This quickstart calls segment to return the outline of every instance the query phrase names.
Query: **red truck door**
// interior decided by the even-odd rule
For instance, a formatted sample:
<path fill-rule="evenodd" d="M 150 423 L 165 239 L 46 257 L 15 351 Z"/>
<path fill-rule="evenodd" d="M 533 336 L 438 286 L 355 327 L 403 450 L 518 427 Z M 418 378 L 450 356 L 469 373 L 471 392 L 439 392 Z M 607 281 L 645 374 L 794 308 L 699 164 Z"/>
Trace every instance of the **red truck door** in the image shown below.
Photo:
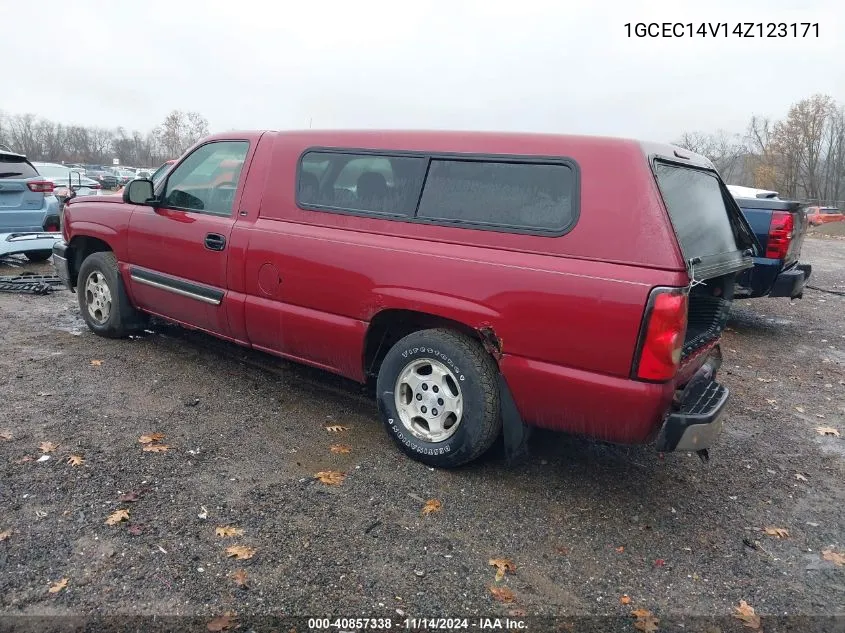
<path fill-rule="evenodd" d="M 230 336 L 225 304 L 229 237 L 235 221 L 235 213 L 247 171 L 244 166 L 251 159 L 250 142 L 246 140 L 222 140 L 209 142 L 198 147 L 174 168 L 157 191 L 158 206 L 137 206 L 132 213 L 129 229 L 128 248 L 130 287 L 136 303 L 146 311 L 226 337 Z"/>

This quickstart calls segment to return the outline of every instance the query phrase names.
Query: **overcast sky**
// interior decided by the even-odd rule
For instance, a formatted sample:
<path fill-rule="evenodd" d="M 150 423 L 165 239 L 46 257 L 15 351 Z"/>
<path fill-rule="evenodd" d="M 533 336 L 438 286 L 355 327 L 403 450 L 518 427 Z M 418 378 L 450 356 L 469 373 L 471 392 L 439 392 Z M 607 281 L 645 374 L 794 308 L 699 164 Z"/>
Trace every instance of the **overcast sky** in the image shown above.
<path fill-rule="evenodd" d="M 57 121 L 147 130 L 161 121 L 171 109 L 196 110 L 208 118 L 212 132 L 238 128 L 377 127 L 522 130 L 613 135 L 672 141 L 684 130 L 743 130 L 750 115 L 783 116 L 791 102 L 821 91 L 845 104 L 845 0 L 618 1 L 462 0 L 278 0 L 165 0 L 41 0 L 36 7 L 0 10 L 6 25 L 0 38 L 0 61 L 13 62 L 0 85 L 0 108 L 7 113 L 31 112 Z M 625 22 L 660 22 L 780 22 L 819 22 L 819 37 L 775 39 L 627 38 Z M 15 11 L 25 23 L 28 13 L 37 12 L 37 19 L 18 29 Z"/>

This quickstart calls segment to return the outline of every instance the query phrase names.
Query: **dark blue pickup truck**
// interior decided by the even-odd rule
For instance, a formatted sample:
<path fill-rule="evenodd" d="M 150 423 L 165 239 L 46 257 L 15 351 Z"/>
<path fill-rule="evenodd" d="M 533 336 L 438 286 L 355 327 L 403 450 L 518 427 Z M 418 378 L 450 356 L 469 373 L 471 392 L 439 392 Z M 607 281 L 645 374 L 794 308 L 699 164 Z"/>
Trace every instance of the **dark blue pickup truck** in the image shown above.
<path fill-rule="evenodd" d="M 734 197 L 754 232 L 762 248 L 761 257 L 754 257 L 754 267 L 745 271 L 737 280 L 736 298 L 771 297 L 785 297 L 796 299 L 802 296 L 804 286 L 811 274 L 811 265 L 799 263 L 800 251 L 808 225 L 805 208 L 800 202 L 779 199 L 773 192 L 768 194 L 757 194 L 764 197 Z"/>

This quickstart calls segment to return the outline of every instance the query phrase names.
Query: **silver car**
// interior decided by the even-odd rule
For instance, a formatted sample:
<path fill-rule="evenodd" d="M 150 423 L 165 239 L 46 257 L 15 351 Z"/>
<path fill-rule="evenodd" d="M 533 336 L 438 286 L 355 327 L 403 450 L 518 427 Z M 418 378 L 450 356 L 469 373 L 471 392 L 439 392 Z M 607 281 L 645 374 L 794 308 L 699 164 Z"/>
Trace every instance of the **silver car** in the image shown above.
<path fill-rule="evenodd" d="M 102 187 L 97 181 L 87 177 L 75 170 L 60 164 L 43 162 L 32 162 L 34 166 L 40 175 L 54 183 L 54 194 L 62 201 L 68 197 L 72 189 L 76 191 L 76 195 L 102 195 Z"/>

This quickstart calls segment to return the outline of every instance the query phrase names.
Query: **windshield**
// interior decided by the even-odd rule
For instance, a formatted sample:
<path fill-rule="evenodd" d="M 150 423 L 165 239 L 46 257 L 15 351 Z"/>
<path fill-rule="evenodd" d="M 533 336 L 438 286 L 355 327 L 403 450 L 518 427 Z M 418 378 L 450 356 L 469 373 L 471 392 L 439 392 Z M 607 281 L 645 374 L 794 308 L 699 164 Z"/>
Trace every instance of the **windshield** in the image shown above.
<path fill-rule="evenodd" d="M 167 172 L 171 165 L 172 164 L 165 163 L 158 168 L 152 175 L 151 179 L 154 184 L 154 186 L 158 184 Z"/>

